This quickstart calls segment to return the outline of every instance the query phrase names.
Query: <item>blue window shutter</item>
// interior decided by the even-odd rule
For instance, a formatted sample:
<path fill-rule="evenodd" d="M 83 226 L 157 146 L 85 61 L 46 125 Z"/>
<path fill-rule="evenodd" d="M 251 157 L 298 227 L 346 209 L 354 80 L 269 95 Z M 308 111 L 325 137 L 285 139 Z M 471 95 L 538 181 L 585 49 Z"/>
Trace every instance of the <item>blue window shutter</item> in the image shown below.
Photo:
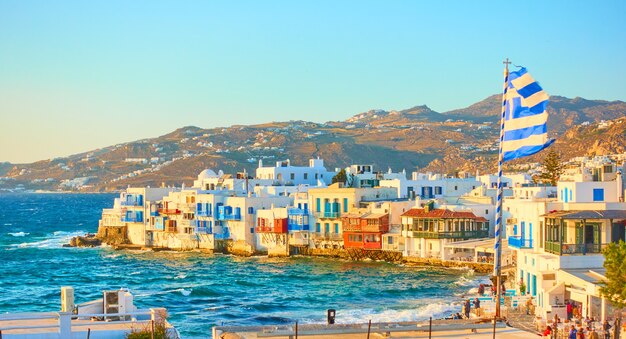
<path fill-rule="evenodd" d="M 599 201 L 597 202 L 604 201 L 604 189 L 600 188 L 598 189 L 593 189 L 593 201 Z"/>
<path fill-rule="evenodd" d="M 321 210 L 320 202 L 320 198 L 317 198 L 316 201 L 316 212 L 320 212 Z"/>
<path fill-rule="evenodd" d="M 343 212 L 346 213 L 348 212 L 348 198 L 344 198 L 343 201 Z"/>

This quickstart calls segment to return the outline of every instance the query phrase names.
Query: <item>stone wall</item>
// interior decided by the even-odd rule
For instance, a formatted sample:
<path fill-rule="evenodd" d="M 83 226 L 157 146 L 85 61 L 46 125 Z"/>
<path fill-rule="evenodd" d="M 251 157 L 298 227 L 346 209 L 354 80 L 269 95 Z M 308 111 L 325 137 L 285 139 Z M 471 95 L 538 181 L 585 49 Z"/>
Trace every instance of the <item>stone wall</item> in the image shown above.
<path fill-rule="evenodd" d="M 127 234 L 127 226 L 99 226 L 98 231 L 96 237 L 106 244 L 112 245 L 121 244 L 125 244 L 130 243 Z"/>

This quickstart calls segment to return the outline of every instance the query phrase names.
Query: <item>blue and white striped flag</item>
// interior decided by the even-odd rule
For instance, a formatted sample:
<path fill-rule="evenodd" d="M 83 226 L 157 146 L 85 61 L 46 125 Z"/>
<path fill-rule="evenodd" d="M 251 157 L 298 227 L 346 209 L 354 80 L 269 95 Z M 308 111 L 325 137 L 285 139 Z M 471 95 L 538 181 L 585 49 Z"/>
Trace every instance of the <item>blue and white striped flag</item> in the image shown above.
<path fill-rule="evenodd" d="M 551 145 L 556 140 L 547 138 L 547 115 L 546 108 L 549 97 L 523 66 L 520 70 L 509 73 L 506 95 L 504 133 L 502 145 L 503 161 L 507 161 L 534 154 Z"/>

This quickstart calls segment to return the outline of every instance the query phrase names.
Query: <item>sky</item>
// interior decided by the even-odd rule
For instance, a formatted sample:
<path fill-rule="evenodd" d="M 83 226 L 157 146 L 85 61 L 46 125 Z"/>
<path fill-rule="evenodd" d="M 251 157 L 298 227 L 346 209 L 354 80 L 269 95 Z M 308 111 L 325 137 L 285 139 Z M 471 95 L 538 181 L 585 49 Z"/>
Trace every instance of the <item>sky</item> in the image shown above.
<path fill-rule="evenodd" d="M 205 128 L 276 121 L 301 120 L 320 122 L 348 119 L 352 115 L 372 109 L 403 109 L 424 104 L 439 112 L 466 107 L 502 90 L 503 59 L 510 58 L 514 64 L 525 66 L 549 94 L 591 99 L 626 100 L 626 2 L 622 1 L 355 1 L 167 1 L 151 0 L 65 1 L 0 0 L 0 162 L 23 163 L 69 155 L 112 145 L 166 134 L 180 127 L 192 125 Z"/>

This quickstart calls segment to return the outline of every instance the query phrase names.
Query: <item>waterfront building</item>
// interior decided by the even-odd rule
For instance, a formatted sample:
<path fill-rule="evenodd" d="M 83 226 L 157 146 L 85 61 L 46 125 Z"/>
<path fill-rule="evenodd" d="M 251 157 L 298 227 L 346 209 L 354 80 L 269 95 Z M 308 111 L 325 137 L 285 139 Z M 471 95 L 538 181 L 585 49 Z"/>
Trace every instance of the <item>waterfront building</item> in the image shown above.
<path fill-rule="evenodd" d="M 289 256 L 288 231 L 288 207 L 283 207 L 277 208 L 272 206 L 270 209 L 264 210 L 257 210 L 256 215 L 256 224 L 255 229 L 257 250 L 267 252 L 269 256 Z"/>
<path fill-rule="evenodd" d="M 263 167 L 262 160 L 259 160 L 259 165 L 256 170 L 255 179 L 262 180 L 270 180 L 267 186 L 276 185 L 294 186 L 303 185 L 317 186 L 321 183 L 327 185 L 331 183 L 332 179 L 337 173 L 333 171 L 329 171 L 325 168 L 323 159 L 309 159 L 309 167 L 299 166 L 292 166 L 289 159 L 282 161 L 277 161 L 274 167 Z"/>
<path fill-rule="evenodd" d="M 150 205 L 161 200 L 164 196 L 179 189 L 175 188 L 129 187 L 115 199 L 113 208 L 109 209 L 103 209 L 99 225 L 98 233 L 100 237 L 109 239 L 112 242 L 120 243 L 127 241 L 136 244 L 145 244 L 146 240 L 145 235 L 146 222 L 150 213 Z"/>
<path fill-rule="evenodd" d="M 515 197 L 504 199 L 505 218 L 510 234 L 508 241 L 509 246 L 516 251 L 517 266 L 515 279 L 517 290 L 523 282 L 527 293 L 536 298 L 537 314 L 545 318 L 552 318 L 555 314 L 566 318 L 565 302 L 570 301 L 581 315 L 604 319 L 611 311 L 608 302 L 599 294 L 598 283 L 605 279 L 603 266 L 604 258 L 601 251 L 607 244 L 625 239 L 626 205 L 623 201 L 624 187 L 620 172 L 612 165 L 602 164 L 600 173 L 584 166 L 576 166 L 555 187 L 523 187 L 514 189 Z M 613 179 L 608 182 L 599 179 Z"/>
<path fill-rule="evenodd" d="M 397 189 L 399 198 L 410 198 L 433 199 L 438 199 L 446 197 L 459 197 L 467 193 L 480 186 L 480 182 L 472 178 L 447 178 L 440 174 L 424 173 L 413 172 L 411 180 L 406 179 L 406 175 L 399 175 L 392 177 L 386 177 L 379 181 L 380 187 L 392 187 Z"/>
<path fill-rule="evenodd" d="M 389 214 L 375 213 L 368 212 L 362 213 L 349 213 L 342 216 L 342 228 L 344 248 L 348 249 L 352 248 L 370 250 L 382 250 L 382 235 L 389 231 Z"/>
<path fill-rule="evenodd" d="M 405 256 L 412 256 L 424 258 L 435 258 L 443 260 L 461 260 L 474 261 L 478 259 L 474 252 L 463 252 L 453 253 L 456 257 L 447 255 L 444 249 L 447 244 L 464 240 L 487 238 L 489 234 L 489 222 L 485 218 L 476 216 L 471 210 L 461 211 L 454 211 L 446 209 L 435 208 L 434 202 L 428 202 L 421 208 L 413 208 L 402 214 L 402 234 L 406 239 Z"/>
<path fill-rule="evenodd" d="M 308 193 L 309 200 L 308 205 L 312 207 L 310 217 L 312 226 L 310 243 L 313 248 L 342 248 L 343 242 L 341 223 L 341 216 L 350 212 L 354 209 L 358 208 L 360 203 L 364 202 L 383 201 L 397 199 L 397 191 L 392 188 L 385 188 L 381 187 L 371 188 L 347 188 L 338 182 L 327 187 L 321 188 L 309 188 Z"/>

